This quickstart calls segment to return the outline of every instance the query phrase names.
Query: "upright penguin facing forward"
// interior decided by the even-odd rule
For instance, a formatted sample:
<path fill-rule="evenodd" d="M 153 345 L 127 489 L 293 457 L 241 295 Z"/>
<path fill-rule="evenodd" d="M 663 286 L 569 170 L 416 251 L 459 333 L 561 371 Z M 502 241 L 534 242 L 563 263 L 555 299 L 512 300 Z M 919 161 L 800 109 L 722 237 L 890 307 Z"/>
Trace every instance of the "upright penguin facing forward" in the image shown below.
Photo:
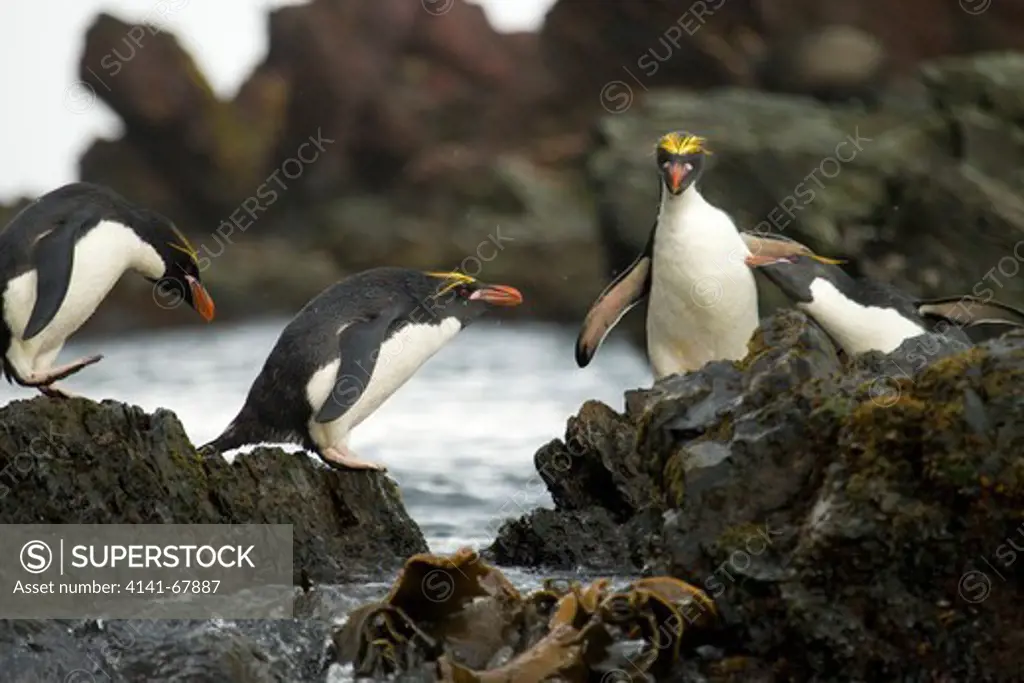
<path fill-rule="evenodd" d="M 757 288 L 749 266 L 762 261 L 751 253 L 751 249 L 776 256 L 800 253 L 813 255 L 807 247 L 790 240 L 778 241 L 770 237 L 740 233 L 727 213 L 707 202 L 696 187 L 709 153 L 702 138 L 681 131 L 664 135 L 657 144 L 656 159 L 660 177 L 660 209 L 643 252 L 598 297 L 585 318 L 576 343 L 576 363 L 581 367 L 588 365 L 609 332 L 628 311 L 649 297 L 646 325 L 647 353 L 656 379 L 675 373 L 695 370 L 714 360 L 740 360 L 746 355 L 748 343 L 759 322 Z"/>
<path fill-rule="evenodd" d="M 358 458 L 348 447 L 349 433 L 376 410 L 426 362 L 465 327 L 485 313 L 489 306 L 517 306 L 523 301 L 520 292 L 510 286 L 485 284 L 461 273 L 437 273 L 384 266 L 362 272 L 334 284 L 305 305 L 283 331 L 249 391 L 242 409 L 223 433 L 200 449 L 223 451 L 261 442 L 292 442 L 317 453 L 326 462 L 353 469 L 386 469 L 381 465 Z"/>
<path fill-rule="evenodd" d="M 22 386 L 35 387 L 47 395 L 66 397 L 72 395 L 54 384 L 103 358 L 97 354 L 57 367 L 52 366 L 69 336 L 81 327 L 127 270 L 135 270 L 197 310 L 209 322 L 215 315 L 214 302 L 201 282 L 196 251 L 168 218 L 133 203 L 107 187 L 89 183 L 72 183 L 44 194 L 16 215 L 0 233 L 0 345 L 4 377 Z"/>
<path fill-rule="evenodd" d="M 757 266 L 764 275 L 794 301 L 795 306 L 815 320 L 845 353 L 852 356 L 872 351 L 891 353 L 909 339 L 934 331 L 966 344 L 972 341 L 963 329 L 988 324 L 1024 327 L 1024 313 L 1000 302 L 971 296 L 952 297 L 926 300 L 918 299 L 890 286 L 865 278 L 854 279 L 835 265 L 823 264 L 802 256 L 791 256 Z"/>

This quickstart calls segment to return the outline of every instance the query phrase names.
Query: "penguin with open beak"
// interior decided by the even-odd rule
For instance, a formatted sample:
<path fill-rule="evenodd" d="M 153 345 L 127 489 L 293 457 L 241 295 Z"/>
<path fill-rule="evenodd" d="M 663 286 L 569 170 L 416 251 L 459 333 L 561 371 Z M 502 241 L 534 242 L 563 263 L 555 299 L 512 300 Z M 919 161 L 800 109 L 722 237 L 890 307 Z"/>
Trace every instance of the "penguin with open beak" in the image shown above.
<path fill-rule="evenodd" d="M 348 447 L 350 432 L 379 408 L 397 390 L 411 378 L 419 368 L 467 326 L 491 308 L 518 306 L 523 300 L 520 292 L 511 286 L 485 284 L 458 272 L 430 272 L 383 266 L 356 274 L 336 283 L 308 302 L 284 329 L 247 394 L 243 407 L 224 432 L 199 450 L 223 452 L 245 445 L 267 442 L 297 443 L 319 455 L 327 464 L 346 469 L 387 469 L 382 465 L 359 458 Z"/>
<path fill-rule="evenodd" d="M 85 323 L 125 272 L 133 269 L 162 288 L 165 294 L 194 308 L 207 321 L 214 319 L 215 304 L 201 282 L 197 254 L 185 237 L 168 218 L 133 203 L 106 187 L 88 183 L 71 183 L 47 193 L 19 212 L 0 233 L 0 347 L 4 377 L 22 386 L 35 387 L 48 396 L 65 397 L 73 395 L 54 384 L 103 358 L 99 355 L 82 358 L 61 366 L 52 366 L 68 338 Z"/>
<path fill-rule="evenodd" d="M 793 241 L 739 232 L 728 214 L 704 199 L 696 185 L 704 170 L 709 151 L 703 138 L 682 131 L 664 135 L 657 143 L 656 159 L 660 182 L 660 208 L 643 252 L 600 294 L 586 316 L 577 339 L 575 354 L 578 367 L 587 367 L 609 332 L 627 312 L 647 298 L 646 343 L 649 360 L 656 380 L 671 374 L 696 370 L 712 360 L 740 360 L 747 354 L 747 344 L 759 323 L 757 286 L 749 265 L 773 261 L 784 255 L 805 253 L 821 259 L 803 245 Z"/>
<path fill-rule="evenodd" d="M 983 325 L 996 325 L 1024 327 L 1024 313 L 997 301 L 970 296 L 952 297 L 926 300 L 913 297 L 895 288 L 867 278 L 854 279 L 839 267 L 819 262 L 806 256 L 790 255 L 754 266 L 793 301 L 795 306 L 816 321 L 847 355 L 852 356 L 872 351 L 891 353 L 907 340 L 933 331 L 965 345 L 974 343 L 964 330 Z"/>

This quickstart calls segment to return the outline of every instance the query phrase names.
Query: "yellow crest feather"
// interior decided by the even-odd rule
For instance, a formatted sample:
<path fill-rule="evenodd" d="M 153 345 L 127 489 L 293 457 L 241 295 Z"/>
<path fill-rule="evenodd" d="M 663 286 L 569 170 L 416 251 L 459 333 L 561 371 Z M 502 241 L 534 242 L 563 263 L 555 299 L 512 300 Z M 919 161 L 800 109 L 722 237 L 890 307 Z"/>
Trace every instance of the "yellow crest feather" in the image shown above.
<path fill-rule="evenodd" d="M 834 259 L 814 254 L 811 254 L 811 258 L 823 263 L 831 265 L 840 265 L 845 263 L 848 261 L 841 259 Z"/>
<path fill-rule="evenodd" d="M 192 261 L 198 265 L 198 253 L 191 244 L 187 238 L 177 227 L 172 225 L 171 228 L 181 244 L 176 244 L 172 242 L 167 244 L 173 248 L 184 253 L 190 257 Z"/>
<path fill-rule="evenodd" d="M 426 275 L 444 280 L 451 280 L 446 285 L 437 292 L 436 296 L 441 296 L 460 284 L 467 284 L 475 282 L 475 278 L 469 276 L 463 273 L 455 272 L 431 272 L 425 272 Z"/>
<path fill-rule="evenodd" d="M 706 146 L 706 139 L 702 137 L 694 135 L 684 135 L 676 132 L 672 132 L 661 137 L 658 143 L 657 147 L 664 149 L 670 153 L 683 155 L 687 154 L 702 153 L 710 155 L 711 151 Z"/>

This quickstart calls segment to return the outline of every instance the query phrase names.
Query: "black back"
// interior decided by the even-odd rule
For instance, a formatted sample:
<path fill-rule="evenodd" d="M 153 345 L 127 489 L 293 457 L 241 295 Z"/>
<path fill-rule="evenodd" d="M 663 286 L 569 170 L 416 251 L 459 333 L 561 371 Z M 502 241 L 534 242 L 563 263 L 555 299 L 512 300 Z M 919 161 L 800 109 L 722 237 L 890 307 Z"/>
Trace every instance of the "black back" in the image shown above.
<path fill-rule="evenodd" d="M 91 183 L 78 182 L 68 184 L 42 195 L 17 214 L 0 232 L 0 281 L 5 282 L 30 269 L 33 247 L 40 236 L 51 230 L 58 231 L 68 229 L 80 230 L 83 234 L 104 220 L 114 220 L 133 227 L 142 234 L 156 232 L 162 226 L 170 225 L 170 221 L 157 213 L 134 204 L 109 188 Z"/>
<path fill-rule="evenodd" d="M 914 298 L 890 286 L 865 278 L 855 280 L 839 267 L 835 265 L 822 263 L 807 256 L 794 256 L 791 263 L 783 263 L 758 267 L 756 271 L 762 273 L 794 301 L 806 303 L 812 301 L 810 286 L 817 280 L 825 280 L 831 283 L 843 294 L 850 299 L 864 305 L 892 308 L 911 319 L 919 320 Z"/>
<path fill-rule="evenodd" d="M 71 270 L 71 256 L 75 243 L 103 220 L 114 220 L 132 227 L 142 237 L 153 244 L 166 260 L 168 235 L 174 240 L 174 226 L 168 219 L 153 211 L 137 206 L 107 187 L 90 183 L 77 182 L 65 185 L 41 196 L 18 213 L 0 232 L 0 293 L 10 280 L 34 268 L 41 270 L 36 307 L 28 327 L 35 333 L 49 320 L 59 307 L 64 297 Z M 12 372 L 5 359 L 13 334 L 0 314 L 0 354 L 5 375 L 10 382 Z"/>
<path fill-rule="evenodd" d="M 465 296 L 476 288 L 472 281 L 453 285 L 453 280 L 434 277 L 418 270 L 390 267 L 381 267 L 355 274 L 332 285 L 306 304 L 284 329 L 249 391 L 243 408 L 221 436 L 202 447 L 225 451 L 242 445 L 263 442 L 294 442 L 310 450 L 317 450 L 308 433 L 308 423 L 313 413 L 305 393 L 307 384 L 318 369 L 344 356 L 341 345 L 365 343 L 350 332 L 371 329 L 384 318 L 388 319 L 383 339 L 389 338 L 406 324 L 439 324 L 448 317 L 456 317 L 466 326 L 486 311 L 487 305 L 480 301 L 470 301 Z M 339 332 L 349 323 L 355 323 L 345 328 L 346 336 L 341 338 Z"/>
<path fill-rule="evenodd" d="M 807 303 L 812 300 L 810 286 L 816 280 L 828 280 L 846 297 L 863 305 L 889 308 L 921 326 L 923 331 L 939 331 L 960 341 L 970 342 L 969 338 L 961 329 L 944 324 L 940 318 L 921 315 L 919 308 L 920 300 L 892 286 L 867 278 L 854 279 L 836 265 L 823 263 L 807 256 L 794 256 L 791 263 L 761 266 L 757 269 L 794 301 Z"/>

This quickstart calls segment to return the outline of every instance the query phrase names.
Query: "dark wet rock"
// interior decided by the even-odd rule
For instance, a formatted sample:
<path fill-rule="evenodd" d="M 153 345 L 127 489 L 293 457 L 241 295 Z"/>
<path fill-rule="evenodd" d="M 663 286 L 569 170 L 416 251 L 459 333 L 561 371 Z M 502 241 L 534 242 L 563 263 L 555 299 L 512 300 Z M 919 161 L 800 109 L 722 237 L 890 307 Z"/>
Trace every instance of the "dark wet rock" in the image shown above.
<path fill-rule="evenodd" d="M 197 453 L 174 414 L 161 409 L 151 415 L 138 408 L 110 401 L 96 403 L 82 398 L 65 401 L 38 398 L 12 402 L 0 410 L 0 471 L 5 494 L 0 499 L 0 522 L 9 524 L 54 523 L 293 524 L 295 582 L 336 583 L 395 569 L 410 554 L 427 548 L 423 536 L 402 505 L 397 486 L 384 474 L 333 471 L 307 456 L 264 447 L 239 456 L 230 464 L 221 457 L 204 458 Z"/>
<path fill-rule="evenodd" d="M 72 636 L 74 622 L 61 620 L 5 620 L 0 620 L 0 661 L 6 676 L 20 683 L 42 683 L 46 681 L 63 680 L 73 671 L 88 663 Z"/>
<path fill-rule="evenodd" d="M 640 549 L 634 539 L 643 538 L 646 532 L 659 529 L 657 520 L 639 516 L 632 517 L 624 526 L 617 524 L 605 507 L 591 506 L 582 510 L 562 511 L 536 509 L 520 520 L 508 520 L 498 531 L 498 538 L 484 555 L 503 566 L 540 566 L 552 568 L 573 569 L 584 567 L 591 571 L 634 572 L 642 568 Z"/>
<path fill-rule="evenodd" d="M 585 403 L 577 417 L 570 418 L 564 441 L 556 440 L 539 450 L 535 457 L 537 471 L 549 490 L 559 512 L 542 509 L 532 512 L 529 519 L 508 522 L 498 532 L 498 539 L 488 550 L 488 554 L 500 563 L 564 569 L 586 566 L 605 570 L 621 567 L 624 561 L 633 570 L 640 568 L 630 534 L 620 532 L 616 525 L 635 519 L 635 538 L 643 537 L 643 531 L 652 529 L 652 521 L 636 514 L 647 505 L 651 489 L 639 455 L 635 450 L 635 430 L 626 419 L 598 401 Z"/>
<path fill-rule="evenodd" d="M 732 363 L 714 362 L 706 366 L 702 374 L 679 374 L 670 376 L 650 389 L 640 389 L 627 392 L 625 397 L 626 417 L 637 418 L 667 398 L 682 400 L 691 405 L 684 416 L 672 416 L 673 428 L 685 430 L 701 430 L 715 420 L 720 410 L 739 398 L 741 387 L 741 374 Z"/>
<path fill-rule="evenodd" d="M 14 683 L 47 683 L 53 681 L 84 683 L 103 680 L 113 683 L 132 683 L 139 681 L 185 680 L 206 683 L 282 683 L 289 681 L 321 679 L 326 666 L 324 643 L 333 628 L 328 621 L 305 620 L 232 621 L 217 623 L 210 622 L 164 620 L 144 621 L 0 620 L 0 659 L 7 681 Z"/>
<path fill-rule="evenodd" d="M 538 472 L 548 486 L 554 501 L 560 508 L 580 510 L 595 505 L 610 511 L 621 519 L 628 517 L 639 507 L 637 488 L 647 488 L 637 478 L 641 474 L 638 459 L 633 451 L 634 437 L 626 421 L 606 406 L 595 401 L 583 405 L 578 418 L 570 418 L 565 444 L 555 441 L 539 451 L 534 459 Z"/>
<path fill-rule="evenodd" d="M 274 683 L 282 678 L 273 673 L 271 664 L 264 653 L 252 642 L 240 634 L 226 630 L 214 630 L 207 627 L 200 627 L 169 641 L 163 633 L 155 640 L 140 640 L 123 653 L 120 669 L 127 679 L 169 679 L 177 677 L 197 681 L 240 680 L 256 683 Z"/>
<path fill-rule="evenodd" d="M 563 450 L 574 435 L 594 433 L 602 437 L 575 447 L 575 457 L 597 467 L 611 443 L 624 461 L 638 453 L 645 465 L 611 487 L 608 483 L 629 470 L 605 466 L 604 486 L 571 497 L 589 502 L 586 515 L 565 502 L 505 524 L 493 548 L 512 547 L 515 561 L 529 565 L 585 563 L 589 548 L 609 539 L 595 555 L 605 567 L 617 560 L 619 570 L 670 574 L 706 590 L 723 615 L 721 637 L 712 638 L 703 658 L 688 660 L 683 669 L 706 680 L 896 680 L 1011 680 L 1024 662 L 1017 647 L 1024 633 L 1013 607 L 1022 598 L 1016 547 L 1022 547 L 1019 510 L 1024 501 L 1023 416 L 1024 333 L 1007 334 L 965 350 L 941 335 L 927 335 L 906 341 L 895 353 L 842 358 L 822 331 L 799 312 L 787 310 L 764 321 L 742 362 L 710 364 L 698 372 L 666 378 L 649 389 L 629 393 L 625 415 L 589 404 L 570 424 L 565 441 L 546 445 L 540 453 Z M 635 490 L 635 508 L 623 508 L 609 490 Z M 552 492 L 575 485 L 554 476 Z"/>
<path fill-rule="evenodd" d="M 331 471 L 305 455 L 264 448 L 237 457 L 231 465 L 221 458 L 201 459 L 174 414 L 161 410 L 149 415 L 138 408 L 109 401 L 96 403 L 82 399 L 59 401 L 41 398 L 12 402 L 0 411 L 0 523 L 60 523 L 293 524 L 294 619 L 246 620 L 0 620 L 0 668 L 12 683 L 177 680 L 217 683 L 277 683 L 323 679 L 329 665 L 325 645 L 335 622 L 357 604 L 380 595 L 367 581 L 378 581 L 395 570 L 409 554 L 427 548 L 417 525 L 407 516 L 394 483 L 380 474 Z M 351 581 L 356 585 L 327 585 Z"/>

